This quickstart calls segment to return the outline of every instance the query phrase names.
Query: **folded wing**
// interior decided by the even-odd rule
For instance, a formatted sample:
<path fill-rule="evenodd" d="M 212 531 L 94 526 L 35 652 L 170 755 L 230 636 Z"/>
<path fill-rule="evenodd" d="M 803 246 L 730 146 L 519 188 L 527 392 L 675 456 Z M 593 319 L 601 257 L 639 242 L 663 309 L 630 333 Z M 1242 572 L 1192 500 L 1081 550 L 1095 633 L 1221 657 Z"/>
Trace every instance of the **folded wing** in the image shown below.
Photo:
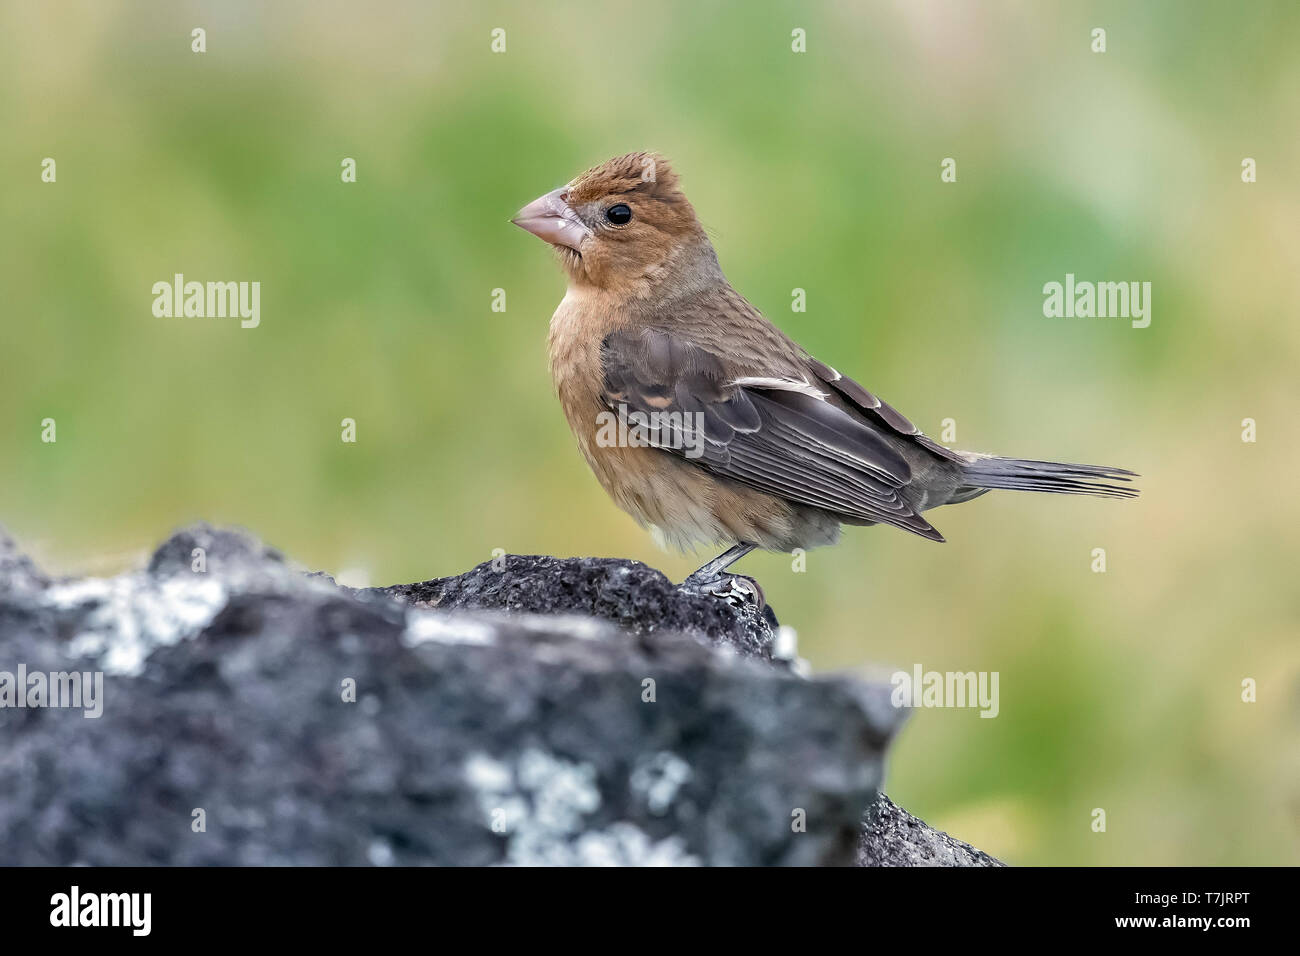
<path fill-rule="evenodd" d="M 906 419 L 821 363 L 811 363 L 807 376 L 769 377 L 733 374 L 723 357 L 662 329 L 612 333 L 602 344 L 605 402 L 631 425 L 643 425 L 651 444 L 721 476 L 798 504 L 819 508 L 848 521 L 886 523 L 940 542 L 943 538 L 910 504 L 905 490 L 913 479 L 912 468 L 897 446 L 901 436 L 919 437 L 944 458 L 952 453 L 921 435 Z M 846 400 L 841 403 L 830 401 L 832 391 Z M 846 394 L 842 389 L 852 387 L 862 395 Z"/>

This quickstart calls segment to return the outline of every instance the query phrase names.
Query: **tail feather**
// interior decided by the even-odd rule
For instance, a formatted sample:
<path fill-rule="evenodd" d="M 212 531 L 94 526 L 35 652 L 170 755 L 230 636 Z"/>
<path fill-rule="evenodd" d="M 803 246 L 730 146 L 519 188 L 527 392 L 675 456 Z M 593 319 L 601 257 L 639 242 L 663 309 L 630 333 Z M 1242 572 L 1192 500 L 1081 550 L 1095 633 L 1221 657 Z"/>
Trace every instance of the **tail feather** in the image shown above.
<path fill-rule="evenodd" d="M 1080 494 L 1116 498 L 1130 498 L 1138 496 L 1138 489 L 1128 486 L 1132 478 L 1139 477 L 1135 472 L 1115 467 L 972 455 L 963 466 L 965 481 L 962 488 L 977 489 L 1005 489 L 1067 494 Z"/>

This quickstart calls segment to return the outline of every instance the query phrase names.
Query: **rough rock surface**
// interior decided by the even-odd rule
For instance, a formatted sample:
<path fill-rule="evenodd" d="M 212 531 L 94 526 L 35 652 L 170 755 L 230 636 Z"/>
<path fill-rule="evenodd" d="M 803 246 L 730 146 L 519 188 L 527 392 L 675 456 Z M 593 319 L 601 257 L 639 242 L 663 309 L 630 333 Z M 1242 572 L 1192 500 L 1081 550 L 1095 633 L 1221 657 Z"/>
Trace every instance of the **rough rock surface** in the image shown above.
<path fill-rule="evenodd" d="M 378 589 L 417 606 L 453 609 L 498 610 L 543 614 L 572 613 L 601 618 L 641 636 L 669 630 L 701 637 L 715 644 L 728 646 L 744 655 L 772 659 L 772 633 L 762 616 L 748 608 L 736 609 L 721 600 L 679 592 L 663 573 L 638 562 L 612 559 L 561 559 L 545 556 L 506 555 L 494 562 L 486 562 L 459 576 Z"/>
<path fill-rule="evenodd" d="M 394 588 L 353 591 L 297 569 L 247 534 L 198 526 L 178 532 L 158 549 L 146 569 L 107 579 L 50 580 L 0 535 L 0 864 L 837 864 L 978 864 L 996 861 L 876 800 L 885 749 L 900 720 L 885 688 L 841 678 L 806 679 L 772 658 L 773 636 L 761 616 L 676 592 L 660 573 L 633 562 L 510 556 L 457 577 Z M 83 707 L 13 707 L 19 666 L 28 673 L 103 671 L 102 717 L 85 717 Z"/>
<path fill-rule="evenodd" d="M 1004 865 L 993 857 L 941 831 L 934 830 L 895 805 L 881 792 L 867 812 L 857 862 L 861 866 L 940 866 L 983 867 Z"/>

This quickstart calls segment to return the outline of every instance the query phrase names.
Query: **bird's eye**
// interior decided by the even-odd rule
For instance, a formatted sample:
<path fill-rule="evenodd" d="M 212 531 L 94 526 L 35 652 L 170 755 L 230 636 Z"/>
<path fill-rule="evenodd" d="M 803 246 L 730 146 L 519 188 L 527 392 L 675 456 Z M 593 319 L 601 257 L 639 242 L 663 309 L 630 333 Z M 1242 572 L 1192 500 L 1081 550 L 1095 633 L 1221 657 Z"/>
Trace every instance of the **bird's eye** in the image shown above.
<path fill-rule="evenodd" d="M 611 224 L 618 225 L 623 225 L 629 222 L 632 218 L 632 212 L 628 205 L 620 203 L 610 207 L 605 214 L 606 218 Z"/>

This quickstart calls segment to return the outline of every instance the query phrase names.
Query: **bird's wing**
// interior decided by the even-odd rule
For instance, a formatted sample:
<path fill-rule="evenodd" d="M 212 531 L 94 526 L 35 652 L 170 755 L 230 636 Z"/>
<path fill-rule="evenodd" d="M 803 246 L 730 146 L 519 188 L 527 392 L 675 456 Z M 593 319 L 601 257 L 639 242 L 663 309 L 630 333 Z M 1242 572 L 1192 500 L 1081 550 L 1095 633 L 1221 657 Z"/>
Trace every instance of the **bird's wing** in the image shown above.
<path fill-rule="evenodd" d="M 926 436 L 913 423 L 892 407 L 875 396 L 855 381 L 843 375 L 833 368 L 815 359 L 809 359 L 809 367 L 812 375 L 819 384 L 826 386 L 852 407 L 863 413 L 871 419 L 886 426 L 897 435 L 910 439 L 941 458 L 960 464 L 967 462 L 960 454 Z"/>
<path fill-rule="evenodd" d="M 878 401 L 873 407 L 876 417 L 858 416 L 830 401 L 829 387 L 812 368 L 806 377 L 739 375 L 713 351 L 662 329 L 612 332 L 602 343 L 604 402 L 631 425 L 638 425 L 650 444 L 692 461 L 716 474 L 792 502 L 819 508 L 848 520 L 887 523 L 940 542 L 942 537 L 910 504 L 904 490 L 913 478 L 911 465 L 898 448 L 900 428 L 911 424 Z M 881 408 L 898 417 L 895 422 L 881 416 Z"/>

